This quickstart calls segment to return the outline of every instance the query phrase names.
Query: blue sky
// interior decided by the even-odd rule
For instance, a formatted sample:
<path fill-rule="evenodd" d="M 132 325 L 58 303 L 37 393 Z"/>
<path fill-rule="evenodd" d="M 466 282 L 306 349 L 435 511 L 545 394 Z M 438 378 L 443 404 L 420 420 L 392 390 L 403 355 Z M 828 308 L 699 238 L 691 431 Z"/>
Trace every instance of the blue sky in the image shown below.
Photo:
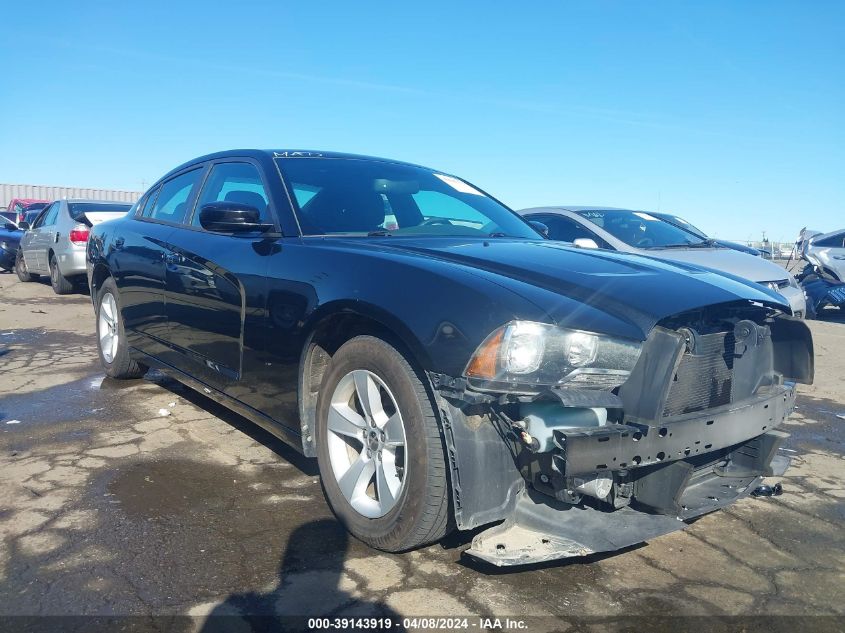
<path fill-rule="evenodd" d="M 845 225 L 845 2 L 811 2 L 470 2 L 64 3 L 17 3 L 4 9 L 4 35 L 0 44 L 0 182 L 139 189 L 183 161 L 211 151 L 239 147 L 290 147 L 367 153 L 420 163 L 464 176 L 515 208 L 553 203 L 598 204 L 677 212 L 713 235 L 735 239 L 758 238 L 764 229 L 774 239 L 791 240 L 803 225 L 829 231 Z"/>

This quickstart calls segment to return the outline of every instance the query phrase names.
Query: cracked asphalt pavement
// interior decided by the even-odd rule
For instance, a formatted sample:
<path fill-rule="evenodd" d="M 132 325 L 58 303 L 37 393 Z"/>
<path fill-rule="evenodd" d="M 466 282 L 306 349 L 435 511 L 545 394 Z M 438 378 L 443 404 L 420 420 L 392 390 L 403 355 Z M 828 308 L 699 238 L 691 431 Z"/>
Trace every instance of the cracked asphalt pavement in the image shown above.
<path fill-rule="evenodd" d="M 498 570 L 464 557 L 470 536 L 452 536 L 443 543 L 401 555 L 380 554 L 349 537 L 335 521 L 322 496 L 316 465 L 241 417 L 154 371 L 142 380 L 120 382 L 106 378 L 98 365 L 92 309 L 87 295 L 55 296 L 47 283 L 20 283 L 13 274 L 0 275 L 0 615 L 193 615 L 196 623 L 209 614 L 383 615 L 558 616 L 576 619 L 554 627 L 562 630 L 589 616 L 845 615 L 845 418 L 845 322 L 810 322 L 816 345 L 816 385 L 800 388 L 797 410 L 784 429 L 792 434 L 784 446 L 794 463 L 783 480 L 783 496 L 743 501 L 696 521 L 688 529 L 615 554 L 510 570 Z"/>

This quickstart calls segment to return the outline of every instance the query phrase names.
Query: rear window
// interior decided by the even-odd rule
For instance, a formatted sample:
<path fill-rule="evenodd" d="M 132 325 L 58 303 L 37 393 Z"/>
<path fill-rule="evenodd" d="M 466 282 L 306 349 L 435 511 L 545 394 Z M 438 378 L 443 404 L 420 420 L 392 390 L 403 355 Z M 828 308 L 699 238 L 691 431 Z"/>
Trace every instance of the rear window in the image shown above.
<path fill-rule="evenodd" d="M 79 222 L 83 221 L 86 213 L 108 212 L 112 213 L 117 212 L 126 212 L 131 208 L 131 204 L 107 203 L 69 203 L 69 212 L 72 219 Z"/>

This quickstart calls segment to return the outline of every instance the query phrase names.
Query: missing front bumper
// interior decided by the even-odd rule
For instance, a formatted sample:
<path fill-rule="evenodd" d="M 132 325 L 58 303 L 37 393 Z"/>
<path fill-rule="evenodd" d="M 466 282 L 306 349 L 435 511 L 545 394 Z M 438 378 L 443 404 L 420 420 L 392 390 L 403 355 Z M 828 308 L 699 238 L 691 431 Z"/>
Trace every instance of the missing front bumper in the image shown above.
<path fill-rule="evenodd" d="M 786 470 L 789 460 L 777 451 L 788 434 L 769 428 L 779 424 L 791 409 L 794 395 L 788 387 L 745 406 L 733 408 L 718 415 L 713 412 L 699 419 L 691 417 L 689 429 L 670 427 L 674 431 L 647 440 L 648 432 L 637 440 L 623 438 L 636 445 L 666 447 L 661 442 L 678 436 L 695 438 L 690 445 L 701 446 L 698 454 L 674 453 L 671 460 L 615 472 L 614 478 L 624 473 L 630 496 L 622 507 L 615 507 L 616 501 L 611 495 L 603 502 L 568 503 L 552 497 L 553 490 L 524 489 L 517 496 L 512 510 L 503 523 L 487 530 L 474 538 L 469 555 L 498 566 L 523 565 L 618 550 L 685 527 L 685 521 L 722 508 L 751 493 L 764 476 L 779 476 Z M 584 434 L 594 441 L 583 448 L 587 456 L 574 453 L 573 443 L 566 443 L 568 450 L 565 465 L 581 463 L 580 458 L 593 469 L 619 462 L 629 447 L 612 442 L 596 440 L 601 430 Z M 552 473 L 552 478 L 541 472 L 535 482 L 555 488 L 556 481 L 568 481 L 564 473 Z M 734 445 L 724 446 L 732 438 Z"/>
<path fill-rule="evenodd" d="M 525 565 L 619 550 L 686 527 L 685 521 L 722 508 L 748 495 L 758 486 L 763 474 L 781 475 L 788 465 L 788 459 L 772 454 L 760 468 L 766 472 L 748 472 L 745 468 L 750 461 L 731 469 L 731 458 L 697 469 L 684 461 L 656 468 L 648 475 L 666 495 L 666 499 L 680 511 L 676 514 L 655 513 L 640 505 L 615 509 L 563 503 L 530 489 L 523 490 L 518 496 L 512 513 L 504 522 L 476 535 L 467 554 L 497 566 Z M 676 473 L 663 472 L 666 485 L 660 485 L 660 472 L 685 468 L 689 470 L 682 475 L 682 485 L 677 485 Z M 731 454 L 739 455 L 747 448 L 743 445 Z"/>

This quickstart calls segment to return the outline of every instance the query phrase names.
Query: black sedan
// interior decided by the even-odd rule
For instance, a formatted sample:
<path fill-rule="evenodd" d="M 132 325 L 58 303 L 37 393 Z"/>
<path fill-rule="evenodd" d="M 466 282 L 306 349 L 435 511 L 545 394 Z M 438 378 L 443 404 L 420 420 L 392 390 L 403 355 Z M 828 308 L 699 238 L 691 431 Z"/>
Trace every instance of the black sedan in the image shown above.
<path fill-rule="evenodd" d="M 793 409 L 795 383 L 813 380 L 813 343 L 806 325 L 787 316 L 789 309 L 779 295 L 753 283 L 710 271 L 622 254 L 578 250 L 551 241 L 496 199 L 456 176 L 396 161 L 322 152 L 245 150 L 217 153 L 184 163 L 157 182 L 125 217 L 92 227 L 87 254 L 101 361 L 109 377 L 134 378 L 155 366 L 247 417 L 318 461 L 327 499 L 339 519 L 360 539 L 381 550 L 400 551 L 436 541 L 449 531 L 499 523 L 476 536 L 469 554 L 501 566 L 614 550 L 685 526 L 683 521 L 724 506 L 750 492 L 762 476 L 782 473 L 787 463 L 776 451 L 785 434 L 775 430 Z"/>
<path fill-rule="evenodd" d="M 14 269 L 16 257 L 18 251 L 21 238 L 24 231 L 11 221 L 4 221 L 0 227 L 0 270 L 11 271 Z"/>

